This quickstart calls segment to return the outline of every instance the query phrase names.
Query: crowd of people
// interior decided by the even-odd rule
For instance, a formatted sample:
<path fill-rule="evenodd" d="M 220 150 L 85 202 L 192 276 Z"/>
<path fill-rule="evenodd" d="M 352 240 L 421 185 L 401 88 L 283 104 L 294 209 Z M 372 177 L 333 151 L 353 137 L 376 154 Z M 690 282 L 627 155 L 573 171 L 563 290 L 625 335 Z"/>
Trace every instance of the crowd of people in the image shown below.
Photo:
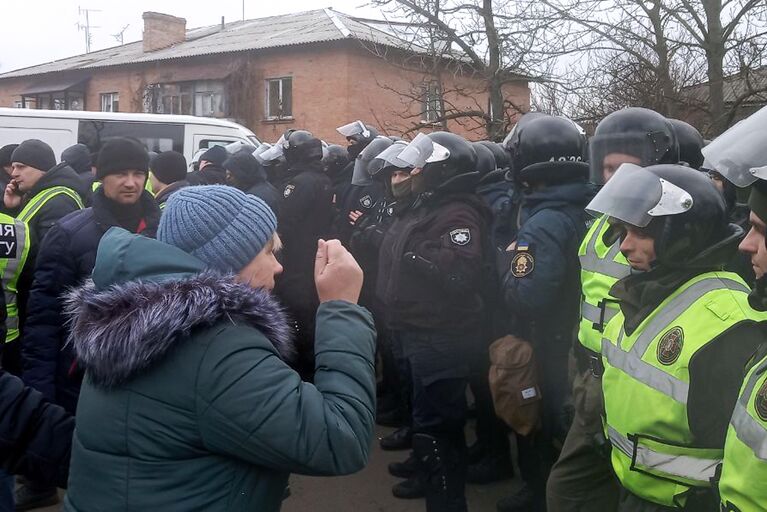
<path fill-rule="evenodd" d="M 767 492 L 761 477 L 767 473 L 767 170 L 765 108 L 708 143 L 693 126 L 643 108 L 627 108 L 606 116 L 590 138 L 572 119 L 533 112 L 522 115 L 503 142 L 471 142 L 450 132 L 419 133 L 410 140 L 379 134 L 376 128 L 359 120 L 337 128 L 349 145 L 328 145 L 307 130 L 288 130 L 275 144 L 216 146 L 199 151 L 189 168 L 183 155 L 172 151 L 152 154 L 136 139 L 114 137 L 93 154 L 81 143 L 65 150 L 59 161 L 47 143 L 33 139 L 0 148 L 0 180 L 6 185 L 0 222 L 0 273 L 4 294 L 0 366 L 0 511 L 28 510 L 58 502 L 57 486 L 67 489 L 63 510 L 277 510 L 290 493 L 288 474 L 344 475 L 366 466 L 376 423 L 397 428 L 379 441 L 383 450 L 409 450 L 409 455 L 387 469 L 402 480 L 391 489 L 395 498 L 424 499 L 426 512 L 466 512 L 466 485 L 501 481 L 514 475 L 513 451 L 522 485 L 498 502 L 497 511 L 767 511 Z M 475 440 L 467 445 L 466 424 L 471 413 L 476 416 Z"/>

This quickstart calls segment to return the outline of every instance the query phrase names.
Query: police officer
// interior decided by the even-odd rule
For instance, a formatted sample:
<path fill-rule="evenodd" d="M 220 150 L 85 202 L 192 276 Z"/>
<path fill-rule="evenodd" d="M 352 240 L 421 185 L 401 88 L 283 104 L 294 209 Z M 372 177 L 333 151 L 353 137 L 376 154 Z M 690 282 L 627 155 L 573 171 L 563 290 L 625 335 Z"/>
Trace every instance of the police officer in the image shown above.
<path fill-rule="evenodd" d="M 622 166 L 588 206 L 589 213 L 609 216 L 621 242 L 620 249 L 636 273 L 618 281 L 609 291 L 620 303 L 620 311 L 605 327 L 602 344 L 603 386 L 606 416 L 605 429 L 611 444 L 611 464 L 622 485 L 619 511 L 656 511 L 682 509 L 700 512 L 719 508 L 711 481 L 722 458 L 726 431 L 741 382 L 742 370 L 764 337 L 758 322 L 767 321 L 767 316 L 748 307 L 749 288 L 736 274 L 718 270 L 729 258 L 744 234 L 741 228 L 728 222 L 724 200 L 705 175 L 685 166 L 665 164 L 642 168 L 628 164 Z"/>
<path fill-rule="evenodd" d="M 606 456 L 607 446 L 601 420 L 603 413 L 600 353 L 603 327 L 617 312 L 617 305 L 608 293 L 613 284 L 630 273 L 630 268 L 611 232 L 606 217 L 592 223 L 578 251 L 581 268 L 581 318 L 578 330 L 578 341 L 574 348 L 577 370 L 573 384 L 573 401 L 575 415 L 558 460 L 552 469 L 547 485 L 547 507 L 554 512 L 582 511 L 592 509 L 613 510 L 617 503 L 619 487 Z M 628 108 L 612 113 L 600 122 L 593 137 L 589 141 L 589 160 L 592 182 L 600 184 L 608 182 L 617 168 L 625 162 L 646 166 L 658 163 L 676 163 L 679 159 L 679 151 L 675 133 L 669 121 L 656 112 L 642 108 Z"/>
<path fill-rule="evenodd" d="M 694 169 L 699 170 L 703 164 L 704 160 L 702 150 L 705 145 L 705 140 L 697 129 L 688 123 L 677 119 L 669 119 L 675 133 L 679 147 L 680 157 L 680 162 Z"/>
<path fill-rule="evenodd" d="M 466 511 L 465 489 L 466 455 L 464 428 L 467 407 L 465 393 L 469 368 L 466 358 L 476 343 L 484 308 L 485 273 L 489 242 L 487 227 L 490 214 L 480 199 L 472 193 L 478 177 L 475 152 L 469 143 L 455 134 L 439 132 L 426 136 L 420 133 L 398 157 L 414 166 L 409 177 L 398 185 L 398 189 L 409 188 L 418 197 L 412 208 L 393 221 L 381 245 L 377 293 L 387 310 L 386 320 L 392 336 L 401 343 L 410 371 L 413 389 L 413 449 L 417 466 L 417 476 L 396 486 L 393 491 L 398 497 L 404 489 L 422 483 L 428 512 Z"/>
<path fill-rule="evenodd" d="M 333 216 L 332 195 L 330 179 L 323 171 L 321 160 L 322 156 L 322 142 L 308 131 L 295 130 L 290 132 L 281 144 L 283 154 L 289 168 L 280 190 L 282 197 L 279 206 L 279 226 L 284 248 L 281 253 L 284 271 L 277 280 L 275 291 L 296 322 L 296 336 L 300 354 L 299 370 L 305 378 L 310 376 L 314 368 L 313 354 L 314 320 L 319 301 L 313 284 L 313 267 L 317 240 L 328 236 Z"/>
<path fill-rule="evenodd" d="M 353 171 L 353 166 L 349 167 L 348 165 L 350 161 L 347 149 L 345 147 L 335 144 L 329 144 L 326 149 L 322 161 L 324 171 L 330 179 L 333 191 L 333 200 L 336 217 L 338 213 L 337 197 L 343 194 L 351 182 L 351 174 Z"/>
<path fill-rule="evenodd" d="M 513 317 L 510 328 L 513 334 L 530 341 L 542 361 L 543 433 L 536 444 L 540 460 L 539 468 L 529 467 L 523 476 L 532 490 L 534 503 L 521 503 L 517 496 L 513 507 L 501 502 L 498 510 L 543 510 L 546 474 L 556 459 L 555 443 L 564 441 L 568 426 L 565 421 L 564 406 L 569 393 L 567 377 L 568 355 L 572 342 L 572 334 L 579 320 L 580 284 L 578 277 L 578 248 L 587 227 L 583 209 L 593 195 L 587 183 L 589 168 L 586 162 L 586 139 L 575 123 L 565 118 L 540 115 L 519 129 L 512 146 L 513 179 L 519 188 L 524 191 L 524 204 L 521 214 L 521 226 L 515 241 L 510 248 L 510 261 L 503 284 L 507 310 Z M 528 465 L 534 457 L 519 457 Z M 528 445 L 530 440 L 522 440 L 522 444 Z"/>
<path fill-rule="evenodd" d="M 356 185 L 353 175 L 357 160 L 365 149 L 375 140 L 384 138 L 379 136 L 376 129 L 358 120 L 337 128 L 338 132 L 346 138 L 349 144 L 347 150 L 350 161 L 342 175 L 353 178 L 343 187 L 339 188 L 335 198 L 338 215 L 334 222 L 334 235 L 344 243 L 348 242 L 354 229 L 355 224 L 361 216 L 374 210 L 374 206 L 383 196 L 383 190 L 378 182 L 370 183 L 367 176 L 358 172 Z M 372 151 L 368 153 L 368 160 L 376 156 Z"/>
<path fill-rule="evenodd" d="M 0 341 L 0 367 L 12 374 L 21 376 L 20 325 L 18 295 L 20 286 L 28 286 L 29 278 L 22 280 L 22 275 L 27 276 L 30 269 L 26 266 L 31 246 L 30 234 L 27 224 L 23 221 L 0 213 L 0 278 L 4 297 L 5 313 L 4 329 L 5 339 Z"/>

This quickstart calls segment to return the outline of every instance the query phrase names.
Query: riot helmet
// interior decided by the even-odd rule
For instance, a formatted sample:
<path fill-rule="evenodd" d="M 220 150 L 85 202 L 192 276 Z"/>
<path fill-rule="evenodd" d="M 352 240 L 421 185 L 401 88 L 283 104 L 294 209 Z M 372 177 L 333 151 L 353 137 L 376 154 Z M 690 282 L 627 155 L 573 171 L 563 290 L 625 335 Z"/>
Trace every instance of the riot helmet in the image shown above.
<path fill-rule="evenodd" d="M 639 228 L 651 235 L 655 242 L 656 263 L 676 267 L 689 265 L 722 246 L 725 242 L 730 243 L 743 233 L 737 226 L 728 224 L 728 215 L 723 197 L 704 174 L 688 167 L 676 164 L 661 164 L 643 168 L 633 164 L 623 164 L 585 209 L 594 216 L 606 215 L 613 220 Z"/>
<path fill-rule="evenodd" d="M 509 166 L 509 156 L 502 144 L 493 142 L 486 140 L 477 142 L 489 149 L 492 153 L 495 159 L 496 169 L 503 169 Z"/>
<path fill-rule="evenodd" d="M 345 147 L 336 144 L 332 144 L 327 146 L 325 155 L 322 161 L 323 169 L 328 175 L 333 176 L 339 173 L 347 166 L 350 161 L 347 150 Z"/>
<path fill-rule="evenodd" d="M 484 145 L 478 142 L 472 142 L 471 144 L 475 151 L 477 156 L 477 160 L 476 171 L 480 173 L 480 178 L 497 169 L 495 157 L 490 149 Z"/>
<path fill-rule="evenodd" d="M 606 172 L 609 176 L 623 163 L 632 163 L 643 167 L 663 163 L 677 164 L 679 160 L 679 147 L 673 126 L 665 117 L 654 111 L 639 107 L 631 107 L 611 113 L 598 124 L 594 135 L 589 142 L 591 178 L 596 184 L 604 184 Z"/>
<path fill-rule="evenodd" d="M 473 190 L 479 178 L 479 174 L 476 170 L 477 162 L 477 155 L 472 145 L 460 136 L 447 132 L 437 132 L 427 135 L 420 133 L 398 157 L 414 167 L 412 174 L 414 193 L 430 192 L 448 189 L 462 191 Z"/>
<path fill-rule="evenodd" d="M 744 188 L 759 180 L 767 179 L 767 131 L 767 106 L 739 122 L 730 128 L 702 149 L 705 160 L 704 167 L 718 172 L 737 187 Z"/>
<path fill-rule="evenodd" d="M 400 199 L 412 193 L 412 182 L 408 179 L 408 183 L 401 182 L 395 187 L 392 183 L 392 175 L 397 171 L 401 171 L 409 175 L 414 167 L 398 157 L 407 148 L 408 143 L 404 141 L 396 141 L 375 157 L 368 166 L 368 172 L 374 180 L 382 181 L 389 197 Z"/>
<path fill-rule="evenodd" d="M 567 118 L 543 115 L 536 117 L 522 126 L 510 142 L 510 151 L 513 156 L 510 170 L 512 181 L 521 184 L 546 183 L 550 184 L 588 180 L 589 167 L 585 162 L 587 150 L 586 135 L 577 124 Z"/>
<path fill-rule="evenodd" d="M 374 140 L 370 141 L 360 154 L 356 157 L 351 183 L 357 186 L 366 186 L 372 184 L 372 177 L 368 170 L 368 167 L 373 159 L 379 155 L 383 151 L 394 143 L 390 138 L 382 136 L 377 136 Z"/>
<path fill-rule="evenodd" d="M 691 125 L 683 121 L 675 119 L 668 119 L 674 129 L 679 147 L 679 158 L 680 162 L 684 163 L 695 169 L 700 169 L 704 160 L 702 150 L 705 145 L 705 141 L 703 137 L 697 129 Z"/>
<path fill-rule="evenodd" d="M 364 124 L 362 121 L 358 120 L 339 127 L 336 130 L 348 140 L 349 144 L 347 148 L 350 158 L 355 159 L 367 145 L 379 135 L 376 129 L 371 126 Z"/>
<path fill-rule="evenodd" d="M 229 155 L 233 155 L 244 149 L 246 149 L 251 153 L 257 149 L 253 144 L 240 140 L 239 141 L 235 141 L 224 146 L 224 147 L 228 154 L 227 159 Z"/>
<path fill-rule="evenodd" d="M 311 163 L 321 161 L 323 152 L 322 149 L 322 142 L 317 138 L 313 136 L 311 132 L 304 130 L 291 130 L 282 143 L 284 156 L 289 166 Z"/>

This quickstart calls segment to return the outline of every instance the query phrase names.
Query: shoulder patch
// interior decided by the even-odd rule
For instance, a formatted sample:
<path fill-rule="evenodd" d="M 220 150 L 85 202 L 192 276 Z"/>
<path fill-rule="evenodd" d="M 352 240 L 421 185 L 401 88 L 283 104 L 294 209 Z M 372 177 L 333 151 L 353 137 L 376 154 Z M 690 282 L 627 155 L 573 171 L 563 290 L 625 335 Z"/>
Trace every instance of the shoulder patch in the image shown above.
<path fill-rule="evenodd" d="M 684 333 L 682 327 L 676 326 L 671 329 L 664 334 L 659 341 L 657 349 L 657 357 L 660 363 L 664 365 L 670 365 L 677 361 L 682 351 L 684 342 Z"/>
<path fill-rule="evenodd" d="M 360 198 L 359 202 L 362 207 L 366 209 L 369 209 L 373 204 L 373 200 L 371 196 L 370 195 L 366 195 L 361 198 Z"/>
<path fill-rule="evenodd" d="M 758 415 L 761 420 L 767 422 L 767 381 L 765 381 L 758 390 L 756 394 L 754 405 L 756 411 Z"/>
<path fill-rule="evenodd" d="M 521 278 L 525 277 L 531 274 L 535 267 L 535 260 L 533 254 L 527 250 L 521 250 L 517 246 L 517 251 L 511 262 L 511 272 L 514 277 Z"/>
<path fill-rule="evenodd" d="M 453 243 L 460 246 L 464 246 L 468 244 L 471 240 L 471 231 L 467 228 L 461 228 L 450 231 L 449 235 L 452 242 Z"/>
<path fill-rule="evenodd" d="M 386 210 L 387 215 L 390 217 L 394 215 L 394 207 L 392 206 L 388 206 Z"/>
<path fill-rule="evenodd" d="M 290 184 L 286 186 L 283 192 L 283 194 L 284 198 L 288 198 L 292 192 L 295 188 L 295 185 L 291 184 Z"/>

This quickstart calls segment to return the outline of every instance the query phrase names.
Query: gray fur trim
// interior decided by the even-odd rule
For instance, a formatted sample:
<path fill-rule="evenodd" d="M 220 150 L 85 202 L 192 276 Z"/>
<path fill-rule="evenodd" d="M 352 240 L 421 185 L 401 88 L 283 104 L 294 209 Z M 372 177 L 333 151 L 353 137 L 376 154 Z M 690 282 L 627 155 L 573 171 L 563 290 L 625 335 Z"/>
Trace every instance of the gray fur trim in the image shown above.
<path fill-rule="evenodd" d="M 71 325 L 69 341 L 73 345 L 79 365 L 88 371 L 93 383 L 103 387 L 118 386 L 163 358 L 174 345 L 186 339 L 193 329 L 211 326 L 223 321 L 252 326 L 267 337 L 283 360 L 291 364 L 295 358 L 295 349 L 291 341 L 288 321 L 281 307 L 268 291 L 253 289 L 236 281 L 234 276 L 224 276 L 209 271 L 189 278 L 170 280 L 159 283 L 136 281 L 115 285 L 99 293 L 91 280 L 70 292 L 66 296 L 65 312 Z"/>

